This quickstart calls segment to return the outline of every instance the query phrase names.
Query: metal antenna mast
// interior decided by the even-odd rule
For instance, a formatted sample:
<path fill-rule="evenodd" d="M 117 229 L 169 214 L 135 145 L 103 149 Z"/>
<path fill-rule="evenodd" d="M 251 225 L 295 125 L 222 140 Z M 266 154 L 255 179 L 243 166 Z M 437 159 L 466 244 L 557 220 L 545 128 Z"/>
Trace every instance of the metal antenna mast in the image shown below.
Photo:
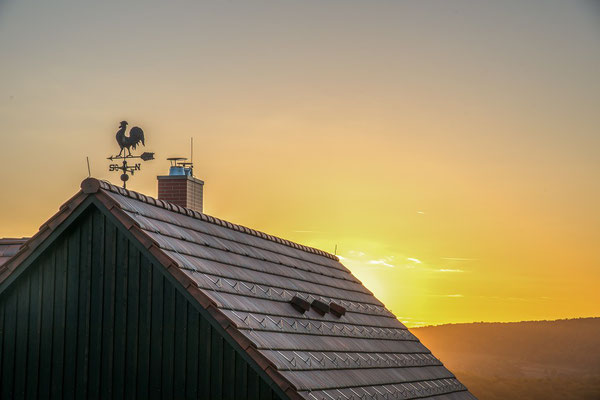
<path fill-rule="evenodd" d="M 90 157 L 86 156 L 87 165 L 88 173 L 88 177 L 91 177 L 91 172 L 89 158 Z"/>
<path fill-rule="evenodd" d="M 191 137 L 190 140 L 190 166 L 189 164 L 190 172 L 190 176 L 193 176 L 193 137 Z M 191 196 L 192 198 L 192 204 L 195 204 L 195 191 L 192 190 Z"/>

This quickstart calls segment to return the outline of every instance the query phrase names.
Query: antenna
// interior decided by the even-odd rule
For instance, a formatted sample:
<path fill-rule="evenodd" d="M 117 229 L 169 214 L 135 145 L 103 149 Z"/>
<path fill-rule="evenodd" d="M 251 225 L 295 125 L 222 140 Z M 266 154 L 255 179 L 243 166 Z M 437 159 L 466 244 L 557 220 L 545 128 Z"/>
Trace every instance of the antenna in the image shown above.
<path fill-rule="evenodd" d="M 88 177 L 91 177 L 91 172 L 89 158 L 90 157 L 86 156 L 87 165 L 88 173 Z"/>
<path fill-rule="evenodd" d="M 193 175 L 193 141 L 193 137 L 191 137 L 190 140 L 190 164 L 190 170 L 192 177 Z"/>
<path fill-rule="evenodd" d="M 193 176 L 193 137 L 191 137 L 190 140 L 190 161 L 189 170 L 190 176 L 194 177 Z M 195 192 L 193 189 L 191 195 L 192 204 L 195 204 Z"/>
<path fill-rule="evenodd" d="M 335 244 L 334 255 L 337 256 L 337 250 L 338 246 L 339 245 Z"/>

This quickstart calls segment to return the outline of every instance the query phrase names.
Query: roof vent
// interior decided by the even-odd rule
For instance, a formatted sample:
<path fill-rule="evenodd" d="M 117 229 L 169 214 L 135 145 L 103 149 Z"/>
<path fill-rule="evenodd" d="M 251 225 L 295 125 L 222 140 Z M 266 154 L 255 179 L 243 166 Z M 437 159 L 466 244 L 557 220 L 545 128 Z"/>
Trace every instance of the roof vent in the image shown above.
<path fill-rule="evenodd" d="M 303 313 L 304 313 L 310 309 L 310 303 L 297 295 L 296 295 L 289 301 L 292 305 L 298 312 Z"/>
<path fill-rule="evenodd" d="M 330 305 L 322 301 L 314 299 L 311 305 L 312 305 L 313 310 L 314 309 L 322 316 L 330 311 Z"/>
<path fill-rule="evenodd" d="M 333 303 L 333 302 L 329 304 L 330 312 L 335 316 L 338 318 L 339 318 L 345 314 L 346 310 L 346 308 L 336 303 Z"/>
<path fill-rule="evenodd" d="M 172 158 L 167 158 L 171 163 L 169 172 L 169 176 L 193 176 L 193 162 L 186 162 L 187 158 L 181 157 L 170 157 Z"/>

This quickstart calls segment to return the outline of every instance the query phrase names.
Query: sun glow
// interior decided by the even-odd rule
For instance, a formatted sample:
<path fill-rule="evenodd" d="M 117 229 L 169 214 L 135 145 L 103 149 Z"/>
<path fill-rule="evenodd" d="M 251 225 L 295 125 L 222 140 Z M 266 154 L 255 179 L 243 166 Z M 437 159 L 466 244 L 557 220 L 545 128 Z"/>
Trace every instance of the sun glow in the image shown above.
<path fill-rule="evenodd" d="M 365 285 L 407 324 L 563 318 L 598 315 L 600 271 L 600 167 L 599 163 L 600 51 L 597 14 L 578 2 L 553 1 L 542 7 L 522 7 L 521 2 L 480 2 L 465 15 L 454 2 L 365 1 L 195 2 L 154 2 L 142 11 L 134 2 L 54 2 L 0 1 L 0 46 L 3 50 L 0 78 L 0 236 L 30 236 L 75 192 L 88 173 L 85 157 L 89 156 L 92 176 L 118 182 L 118 176 L 107 171 L 106 156 L 115 153 L 115 124 L 126 118 L 144 128 L 147 149 L 157 154 L 128 183 L 129 188 L 155 197 L 157 176 L 168 172 L 167 156 L 188 156 L 191 135 L 195 140 L 195 172 L 205 183 L 205 211 L 214 216 L 338 254 Z"/>

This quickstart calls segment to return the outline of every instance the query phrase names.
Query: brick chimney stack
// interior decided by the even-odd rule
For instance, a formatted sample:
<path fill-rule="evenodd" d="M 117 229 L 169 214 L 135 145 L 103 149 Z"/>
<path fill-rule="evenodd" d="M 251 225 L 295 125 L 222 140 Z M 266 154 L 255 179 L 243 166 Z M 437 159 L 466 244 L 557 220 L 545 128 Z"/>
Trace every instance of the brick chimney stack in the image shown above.
<path fill-rule="evenodd" d="M 184 162 L 185 158 L 170 158 L 171 164 L 169 175 L 161 176 L 157 176 L 158 182 L 158 199 L 182 206 L 199 212 L 203 212 L 203 190 L 204 182 L 194 177 L 192 164 Z"/>

